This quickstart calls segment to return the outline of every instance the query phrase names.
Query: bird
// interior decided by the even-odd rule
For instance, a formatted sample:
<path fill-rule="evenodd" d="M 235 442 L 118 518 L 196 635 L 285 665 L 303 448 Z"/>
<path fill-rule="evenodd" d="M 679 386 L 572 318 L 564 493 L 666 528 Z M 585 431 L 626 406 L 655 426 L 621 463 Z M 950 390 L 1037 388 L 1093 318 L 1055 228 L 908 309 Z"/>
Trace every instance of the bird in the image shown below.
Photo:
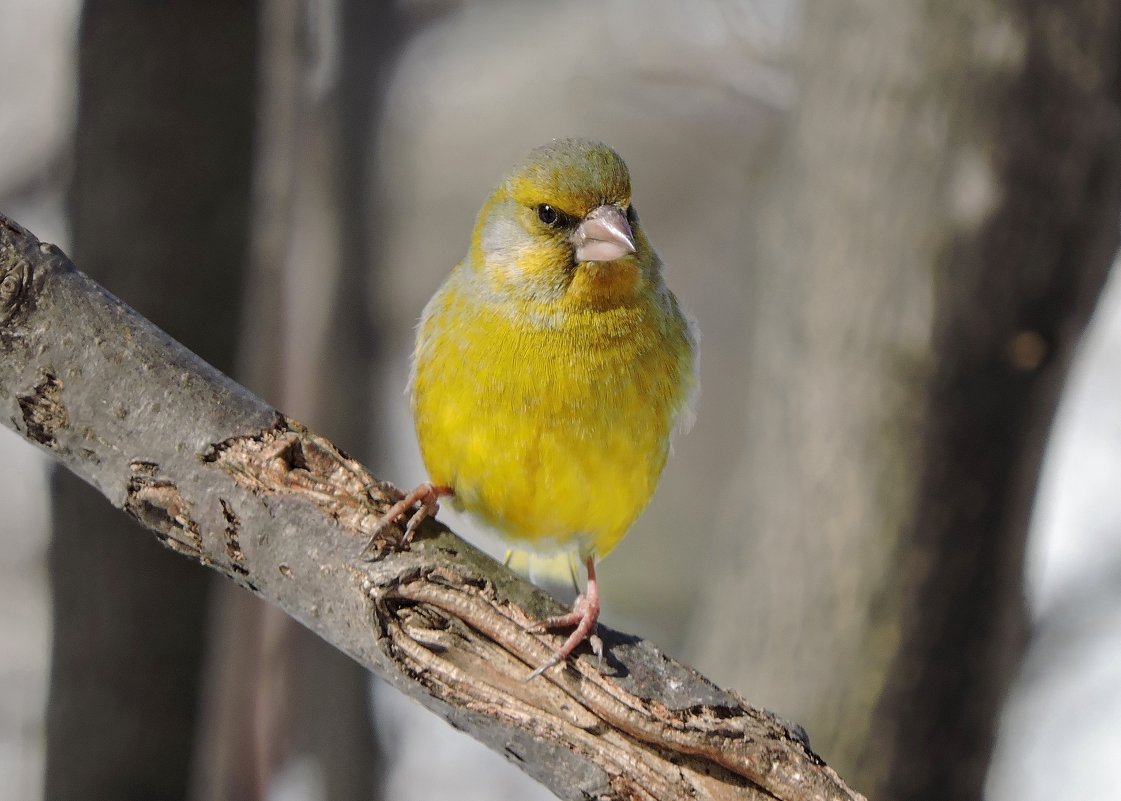
<path fill-rule="evenodd" d="M 405 537 L 409 540 L 423 519 L 437 515 L 442 497 L 486 523 L 509 543 L 513 552 L 544 560 L 551 554 L 569 554 L 587 570 L 586 592 L 578 596 L 571 612 L 539 622 L 532 631 L 573 628 L 566 640 L 528 679 L 566 660 L 581 643 L 594 637 L 600 611 L 596 564 L 618 544 L 655 493 L 675 429 L 688 427 L 699 388 L 696 325 L 664 283 L 662 263 L 644 232 L 634 205 L 628 168 L 616 151 L 599 141 L 562 137 L 536 148 L 499 183 L 479 210 L 467 252 L 426 305 L 419 321 L 408 392 L 415 429 L 428 480 L 400 498 L 380 519 L 382 528 L 406 518 Z"/>

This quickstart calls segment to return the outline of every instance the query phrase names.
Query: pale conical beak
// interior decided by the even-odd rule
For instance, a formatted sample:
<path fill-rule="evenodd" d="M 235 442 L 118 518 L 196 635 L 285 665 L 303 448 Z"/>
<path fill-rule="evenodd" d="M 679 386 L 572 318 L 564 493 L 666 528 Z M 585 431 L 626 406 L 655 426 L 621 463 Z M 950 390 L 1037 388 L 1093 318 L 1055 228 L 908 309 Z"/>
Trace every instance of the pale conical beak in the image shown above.
<path fill-rule="evenodd" d="M 636 252 L 636 245 L 632 230 L 624 212 L 615 205 L 605 204 L 594 209 L 586 215 L 576 228 L 573 237 L 576 262 L 598 262 L 611 261 Z"/>

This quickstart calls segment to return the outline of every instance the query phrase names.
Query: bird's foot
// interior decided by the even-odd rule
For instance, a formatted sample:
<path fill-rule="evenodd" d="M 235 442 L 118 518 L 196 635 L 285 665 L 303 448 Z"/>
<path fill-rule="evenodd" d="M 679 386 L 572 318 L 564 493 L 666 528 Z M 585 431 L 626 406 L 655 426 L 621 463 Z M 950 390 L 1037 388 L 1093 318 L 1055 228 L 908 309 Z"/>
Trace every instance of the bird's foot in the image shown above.
<path fill-rule="evenodd" d="M 439 498 L 455 494 L 451 487 L 424 482 L 407 494 L 397 491 L 400 496 L 396 503 L 388 509 L 375 525 L 370 540 L 362 553 L 380 552 L 385 539 L 385 533 L 394 523 L 403 518 L 416 506 L 416 511 L 409 516 L 399 543 L 399 547 L 408 547 L 418 526 L 427 518 L 436 516 L 439 511 Z"/>
<path fill-rule="evenodd" d="M 602 641 L 595 632 L 600 611 L 598 588 L 593 562 L 589 557 L 587 561 L 588 573 L 587 594 L 578 596 L 571 612 L 546 619 L 529 627 L 529 632 L 538 633 L 557 628 L 574 627 L 570 635 L 550 659 L 536 669 L 527 677 L 526 681 L 532 680 L 550 668 L 562 663 L 581 643 L 587 640 L 596 656 L 602 659 L 603 653 Z"/>

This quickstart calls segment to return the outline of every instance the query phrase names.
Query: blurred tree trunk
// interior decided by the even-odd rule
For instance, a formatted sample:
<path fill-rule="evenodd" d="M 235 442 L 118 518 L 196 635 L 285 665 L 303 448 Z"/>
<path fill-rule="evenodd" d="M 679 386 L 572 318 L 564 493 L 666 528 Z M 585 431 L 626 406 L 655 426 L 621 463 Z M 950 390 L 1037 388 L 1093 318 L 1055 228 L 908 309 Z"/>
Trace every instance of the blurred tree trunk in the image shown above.
<path fill-rule="evenodd" d="M 370 449 L 370 396 L 366 378 L 376 340 L 364 301 L 373 259 L 367 248 L 370 224 L 376 218 L 368 194 L 376 154 L 375 125 L 400 32 L 393 3 L 352 0 L 312 5 L 292 0 L 270 0 L 263 5 L 252 250 L 241 373 L 248 387 L 358 453 Z M 261 797 L 279 774 L 288 774 L 308 797 L 359 801 L 378 797 L 381 763 L 370 717 L 368 672 L 273 607 L 229 584 L 216 587 L 214 638 L 196 778 L 195 801 Z M 314 765 L 311 774 L 295 775 L 300 766 Z M 252 650 L 221 645 L 254 642 Z"/>
<path fill-rule="evenodd" d="M 1015 2 L 929 4 L 894 0 L 852 0 L 808 5 L 798 61 L 799 106 L 776 138 L 773 163 L 761 191 L 753 274 L 745 455 L 736 475 L 695 629 L 701 664 L 736 666 L 723 675 L 754 701 L 804 724 L 816 749 L 870 799 L 980 798 L 1000 704 L 1020 656 L 1026 629 L 1021 587 L 1024 543 L 1043 447 L 1070 358 L 1116 252 L 1121 195 L 1121 130 L 1118 111 L 1121 7 L 1103 0 L 1035 4 Z"/>
<path fill-rule="evenodd" d="M 75 254 L 88 272 L 221 370 L 233 366 L 246 247 L 256 39 L 254 4 L 218 2 L 139 4 L 117 0 L 89 0 L 84 6 L 79 41 L 79 95 L 75 137 L 75 164 L 69 200 Z M 132 523 L 69 472 L 53 473 L 53 535 L 50 564 L 54 609 L 52 668 L 47 723 L 46 799 L 180 799 L 186 797 L 203 641 L 197 609 L 205 605 L 210 576 L 142 535 L 132 536 Z"/>

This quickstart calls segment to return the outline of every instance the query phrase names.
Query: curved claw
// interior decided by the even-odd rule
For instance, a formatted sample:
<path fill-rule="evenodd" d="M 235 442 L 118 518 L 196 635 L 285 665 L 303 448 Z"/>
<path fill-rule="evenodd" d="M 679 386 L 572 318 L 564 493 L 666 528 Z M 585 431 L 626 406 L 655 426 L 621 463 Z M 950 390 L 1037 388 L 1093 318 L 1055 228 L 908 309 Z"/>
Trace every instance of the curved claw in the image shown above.
<path fill-rule="evenodd" d="M 602 658 L 602 642 L 595 632 L 600 610 L 597 582 L 593 559 L 589 557 L 586 562 L 588 574 L 587 594 L 578 597 L 571 612 L 543 620 L 529 627 L 529 632 L 542 632 L 550 629 L 574 626 L 574 629 L 561 647 L 544 663 L 527 676 L 526 681 L 532 680 L 550 668 L 561 663 L 585 640 L 589 640 L 596 655 Z"/>
<path fill-rule="evenodd" d="M 528 682 L 544 673 L 548 669 L 555 666 L 561 662 L 564 658 L 558 650 L 549 660 L 548 660 L 528 675 L 525 680 Z"/>
<path fill-rule="evenodd" d="M 407 494 L 402 494 L 399 500 L 385 512 L 373 528 L 370 541 L 364 549 L 364 553 L 377 550 L 388 528 L 405 516 L 414 506 L 419 507 L 408 519 L 398 546 L 407 547 L 420 524 L 428 517 L 435 517 L 439 510 L 439 497 L 454 495 L 452 487 L 437 485 L 430 482 L 424 482 Z"/>

